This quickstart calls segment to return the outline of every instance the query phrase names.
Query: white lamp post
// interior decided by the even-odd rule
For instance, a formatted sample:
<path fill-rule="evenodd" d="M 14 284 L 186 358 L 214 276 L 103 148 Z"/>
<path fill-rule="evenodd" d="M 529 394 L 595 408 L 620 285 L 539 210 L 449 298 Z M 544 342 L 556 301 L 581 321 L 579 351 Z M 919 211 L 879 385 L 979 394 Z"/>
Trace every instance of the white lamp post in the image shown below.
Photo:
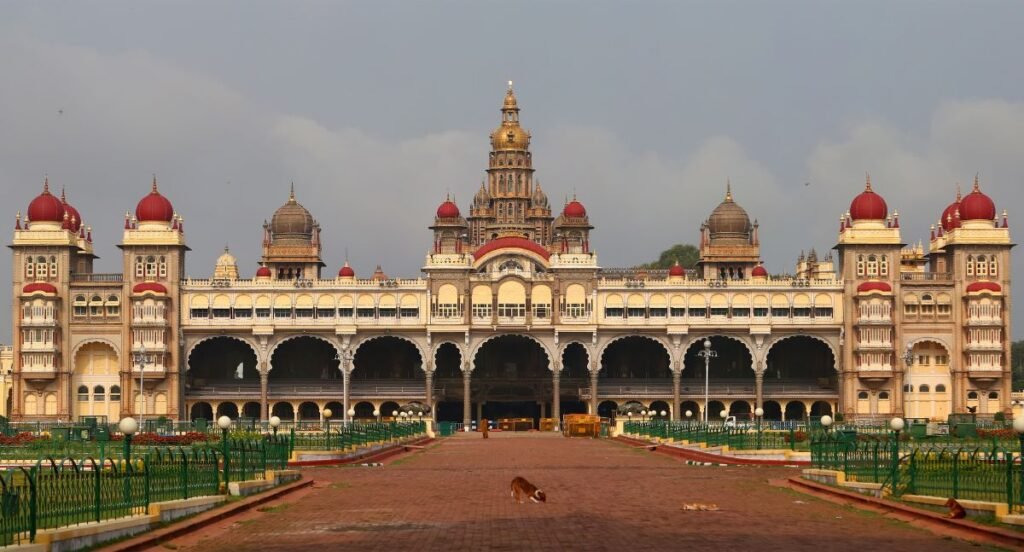
<path fill-rule="evenodd" d="M 821 425 L 825 428 L 826 433 L 828 432 L 833 423 L 833 418 L 828 415 L 823 415 L 820 420 Z"/>
<path fill-rule="evenodd" d="M 274 436 L 276 437 L 278 429 L 281 423 L 280 417 L 276 416 L 272 416 L 269 420 L 269 424 L 273 431 Z"/>
<path fill-rule="evenodd" d="M 754 412 L 756 418 L 757 426 L 757 433 L 758 437 L 757 442 L 757 450 L 761 450 L 762 426 L 762 418 L 764 413 L 763 408 L 757 407 Z"/>
<path fill-rule="evenodd" d="M 222 430 L 222 443 L 223 465 L 223 476 L 226 486 L 229 481 L 229 473 L 230 455 L 228 437 L 228 433 L 232 423 L 231 419 L 226 415 L 218 418 L 217 423 L 218 427 Z"/>
<path fill-rule="evenodd" d="M 135 356 L 136 363 L 139 365 L 140 376 L 139 397 L 141 401 L 141 410 L 139 413 L 139 421 L 144 423 L 144 418 L 146 411 L 146 399 L 144 393 L 144 373 L 147 357 L 147 352 L 144 344 L 142 344 L 140 350 Z"/>
<path fill-rule="evenodd" d="M 697 355 L 704 358 L 705 364 L 705 369 L 704 418 L 705 425 L 708 421 L 709 385 L 709 369 L 710 359 L 717 357 L 717 352 L 711 349 L 712 344 L 709 339 L 705 339 L 703 343 L 703 350 L 699 351 Z"/>
<path fill-rule="evenodd" d="M 126 417 L 121 419 L 117 427 L 124 436 L 124 455 L 126 462 L 130 462 L 131 443 L 133 435 L 137 432 L 139 425 L 135 419 L 131 417 Z"/>
<path fill-rule="evenodd" d="M 373 411 L 373 415 L 378 422 L 380 421 L 380 417 L 381 413 L 379 409 L 376 409 Z"/>
<path fill-rule="evenodd" d="M 354 408 L 349 408 L 348 412 L 347 410 L 348 417 L 350 421 L 354 419 L 355 413 L 355 412 Z"/>

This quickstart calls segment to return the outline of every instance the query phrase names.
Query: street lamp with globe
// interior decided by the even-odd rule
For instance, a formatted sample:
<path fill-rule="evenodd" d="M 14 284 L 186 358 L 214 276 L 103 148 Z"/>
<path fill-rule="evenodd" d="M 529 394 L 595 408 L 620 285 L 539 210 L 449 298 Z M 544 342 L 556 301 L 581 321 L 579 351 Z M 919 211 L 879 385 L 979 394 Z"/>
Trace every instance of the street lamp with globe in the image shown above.
<path fill-rule="evenodd" d="M 325 425 L 326 441 L 328 450 L 330 450 L 330 419 L 333 414 L 333 412 L 330 408 L 326 408 L 323 410 L 323 414 Z"/>
<path fill-rule="evenodd" d="M 132 417 L 126 417 L 121 419 L 118 425 L 118 429 L 124 435 L 124 456 L 127 464 L 130 462 L 131 452 L 131 442 L 134 435 L 138 430 L 139 426 L 138 422 Z"/>
<path fill-rule="evenodd" d="M 229 449 L 229 430 L 232 424 L 231 419 L 227 416 L 221 416 L 217 421 L 217 425 L 222 431 L 222 440 L 223 472 L 226 489 L 229 481 L 229 466 L 230 462 Z"/>
<path fill-rule="evenodd" d="M 1021 454 L 1020 458 L 1024 459 L 1024 415 L 1014 417 L 1012 424 L 1013 429 L 1017 433 L 1020 443 L 1020 448 Z M 1022 460 L 1021 469 L 1023 474 L 1024 474 L 1024 460 Z M 1022 476 L 1022 481 L 1024 481 L 1024 475 Z"/>
<path fill-rule="evenodd" d="M 905 428 L 905 421 L 900 417 L 893 417 L 890 421 L 889 426 L 893 433 L 891 452 L 891 476 L 890 480 L 892 485 L 893 494 L 895 495 L 898 488 L 899 468 L 899 450 L 900 432 Z"/>
<path fill-rule="evenodd" d="M 275 437 L 277 436 L 278 428 L 281 423 L 280 417 L 276 416 L 272 416 L 269 420 L 269 424 L 272 430 Z"/>
<path fill-rule="evenodd" d="M 762 432 L 762 421 L 764 412 L 762 407 L 757 407 L 754 411 L 755 416 L 757 425 L 757 449 L 760 450 L 761 448 Z"/>
<path fill-rule="evenodd" d="M 380 419 L 381 413 L 379 409 L 375 409 L 373 412 L 373 415 L 377 422 L 378 422 L 382 421 Z"/>

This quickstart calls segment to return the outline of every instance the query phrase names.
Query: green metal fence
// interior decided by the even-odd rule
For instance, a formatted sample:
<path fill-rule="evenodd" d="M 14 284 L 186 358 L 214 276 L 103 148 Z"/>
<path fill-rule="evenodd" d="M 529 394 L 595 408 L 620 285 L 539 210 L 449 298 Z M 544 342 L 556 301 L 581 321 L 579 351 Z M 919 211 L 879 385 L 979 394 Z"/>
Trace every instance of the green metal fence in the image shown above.
<path fill-rule="evenodd" d="M 807 431 L 793 427 L 781 431 L 758 426 L 730 427 L 720 424 L 708 424 L 692 421 L 657 421 L 629 422 L 624 423 L 624 431 L 628 434 L 638 435 L 650 439 L 660 438 L 693 443 L 704 443 L 710 446 L 726 446 L 734 450 L 776 450 L 783 449 L 807 451 L 811 445 Z"/>

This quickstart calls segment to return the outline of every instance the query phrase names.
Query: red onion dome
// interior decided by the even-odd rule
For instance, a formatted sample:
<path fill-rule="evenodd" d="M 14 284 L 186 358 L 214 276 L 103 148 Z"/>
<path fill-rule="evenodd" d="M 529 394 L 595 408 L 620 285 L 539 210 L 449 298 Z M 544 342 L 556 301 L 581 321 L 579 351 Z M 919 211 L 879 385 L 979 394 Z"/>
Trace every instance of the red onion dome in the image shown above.
<path fill-rule="evenodd" d="M 880 281 L 867 281 L 858 285 L 857 290 L 858 293 L 865 293 L 874 291 L 885 292 L 891 292 L 892 288 L 889 283 Z"/>
<path fill-rule="evenodd" d="M 955 228 L 960 226 L 960 218 L 956 215 L 960 207 L 960 199 L 950 204 L 942 213 L 940 221 L 943 229 L 948 232 Z"/>
<path fill-rule="evenodd" d="M 976 176 L 972 192 L 966 195 L 962 200 L 959 207 L 960 215 L 960 220 L 985 220 L 992 221 L 996 216 L 996 210 L 993 201 L 986 195 L 980 191 L 978 179 Z"/>
<path fill-rule="evenodd" d="M 155 177 L 154 176 L 151 192 L 139 201 L 136 208 L 136 219 L 141 222 L 150 221 L 166 222 L 170 224 L 174 215 L 174 210 L 170 201 L 159 193 Z"/>
<path fill-rule="evenodd" d="M 338 277 L 349 278 L 354 278 L 355 274 L 354 269 L 352 269 L 347 261 L 346 261 L 344 265 L 340 269 L 338 273 Z"/>
<path fill-rule="evenodd" d="M 65 212 L 64 204 L 56 197 L 50 193 L 48 185 L 48 178 L 44 182 L 44 188 L 41 194 L 31 201 L 27 211 L 27 217 L 32 222 L 54 222 L 63 223 Z"/>
<path fill-rule="evenodd" d="M 257 278 L 268 278 L 272 277 L 272 273 L 271 269 L 265 266 L 260 266 L 257 270 L 255 274 Z"/>
<path fill-rule="evenodd" d="M 979 292 L 986 291 L 1000 293 L 1001 291 L 1001 287 L 998 283 L 982 281 L 984 282 L 974 282 L 968 285 L 966 289 L 967 292 Z"/>
<path fill-rule="evenodd" d="M 685 269 L 676 261 L 674 265 L 669 269 L 669 276 L 674 277 L 681 277 L 685 276 Z"/>
<path fill-rule="evenodd" d="M 150 293 L 167 294 L 167 290 L 165 286 L 156 282 L 143 282 L 136 284 L 133 288 L 133 293 L 136 294 Z"/>
<path fill-rule="evenodd" d="M 52 284 L 44 282 L 35 282 L 27 284 L 23 287 L 23 294 L 27 295 L 35 293 L 57 294 L 57 288 Z"/>
<path fill-rule="evenodd" d="M 753 268 L 751 272 L 751 276 L 756 277 L 768 277 L 768 272 L 762 265 L 758 265 Z"/>
<path fill-rule="evenodd" d="M 580 218 L 586 217 L 586 211 L 584 206 L 574 198 L 574 199 L 566 204 L 563 209 L 563 217 Z"/>
<path fill-rule="evenodd" d="M 887 206 L 885 200 L 879 195 L 873 192 L 869 177 L 864 192 L 855 197 L 851 203 L 849 211 L 850 215 L 853 220 L 884 220 L 887 215 Z"/>
<path fill-rule="evenodd" d="M 66 197 L 63 190 L 60 198 L 64 209 L 68 216 L 69 220 L 68 222 L 70 231 L 76 232 L 80 231 L 82 224 L 82 218 L 78 211 L 66 201 Z"/>
<path fill-rule="evenodd" d="M 438 208 L 436 214 L 437 218 L 457 218 L 460 216 L 460 212 L 456 204 L 449 199 L 446 199 Z"/>

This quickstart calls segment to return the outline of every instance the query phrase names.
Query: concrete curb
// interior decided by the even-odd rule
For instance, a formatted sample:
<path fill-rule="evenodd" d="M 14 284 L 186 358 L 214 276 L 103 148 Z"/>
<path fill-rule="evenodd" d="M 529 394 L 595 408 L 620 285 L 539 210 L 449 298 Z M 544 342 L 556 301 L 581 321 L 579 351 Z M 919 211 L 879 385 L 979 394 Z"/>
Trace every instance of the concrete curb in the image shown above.
<path fill-rule="evenodd" d="M 309 487 L 315 482 L 310 479 L 299 481 L 276 488 L 229 505 L 206 512 L 166 527 L 147 532 L 138 537 L 99 548 L 108 552 L 125 552 L 141 550 L 159 545 L 163 542 L 195 531 L 226 518 L 251 509 L 264 503 L 281 497 L 297 490 Z"/>
<path fill-rule="evenodd" d="M 366 452 L 343 458 L 335 459 L 305 461 L 301 462 L 289 462 L 288 467 L 307 467 L 336 465 L 377 463 L 398 454 L 410 452 L 409 446 L 422 446 L 435 441 L 435 438 L 426 437 L 406 443 L 402 443 L 367 451 Z"/>
<path fill-rule="evenodd" d="M 898 519 L 927 529 L 937 534 L 950 536 L 977 543 L 1018 548 L 1024 547 L 1024 533 L 962 519 L 951 519 L 939 513 L 914 508 L 901 503 L 885 500 L 835 488 L 828 485 L 805 480 L 798 476 L 784 480 L 787 486 L 797 491 L 861 509 L 887 513 Z"/>
<path fill-rule="evenodd" d="M 714 454 L 662 444 L 658 444 L 629 437 L 619 436 L 613 440 L 632 446 L 639 446 L 650 447 L 652 451 L 701 463 L 703 465 L 709 464 L 718 465 L 750 465 L 792 467 L 808 467 L 812 464 L 808 461 L 792 460 L 777 460 L 744 458 Z"/>

